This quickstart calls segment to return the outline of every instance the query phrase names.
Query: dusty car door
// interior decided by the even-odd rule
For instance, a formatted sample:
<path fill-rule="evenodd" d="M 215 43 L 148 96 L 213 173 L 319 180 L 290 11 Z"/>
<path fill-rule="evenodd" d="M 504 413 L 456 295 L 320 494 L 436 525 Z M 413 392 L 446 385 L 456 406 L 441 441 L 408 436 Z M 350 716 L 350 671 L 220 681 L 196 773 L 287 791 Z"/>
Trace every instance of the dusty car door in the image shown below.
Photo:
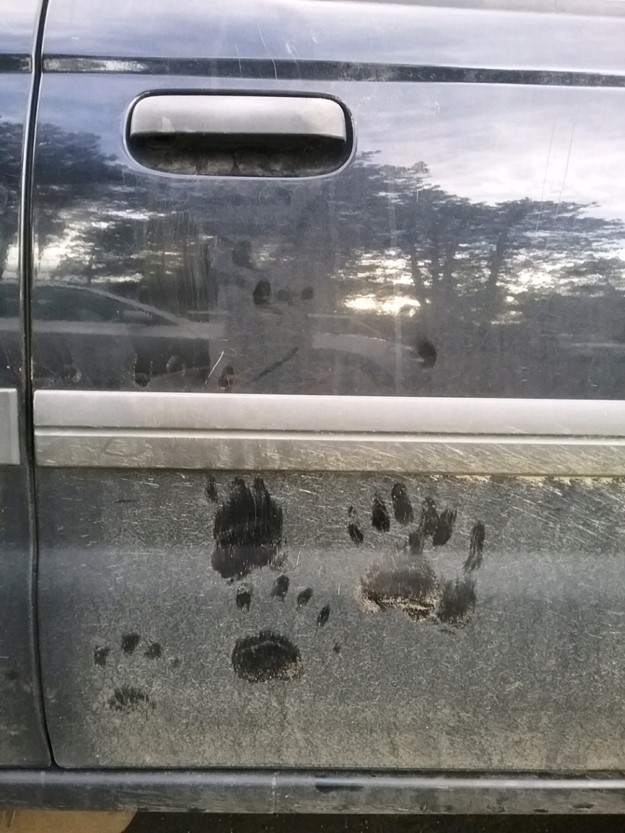
<path fill-rule="evenodd" d="M 617 175 L 625 163 L 625 20 L 618 4 L 595 4 L 564 14 L 409 3 L 267 2 L 157 3 L 51 0 L 46 25 L 34 168 L 33 350 L 35 366 L 42 367 L 37 297 L 59 282 L 111 293 L 172 315 L 188 333 L 204 332 L 198 352 L 163 345 L 157 361 L 141 354 L 140 319 L 99 335 L 85 355 L 70 344 L 66 370 L 38 377 L 35 395 L 41 643 L 46 713 L 55 758 L 63 767 L 249 767 L 584 773 L 623 769 L 625 542 L 622 522 L 625 466 L 624 191 Z M 78 306 L 67 308 L 66 335 L 81 318 Z"/>
<path fill-rule="evenodd" d="M 17 10 L 12 3 L 2 2 L 0 8 L 3 23 L 0 35 L 0 716 L 0 767 L 48 765 L 49 756 L 42 718 L 41 697 L 35 649 L 33 510 L 31 483 L 32 465 L 29 420 L 27 366 L 20 288 L 19 228 L 21 204 L 24 194 L 22 186 L 23 149 L 28 123 L 29 102 L 33 69 L 31 56 L 37 21 L 36 3 L 25 2 Z"/>

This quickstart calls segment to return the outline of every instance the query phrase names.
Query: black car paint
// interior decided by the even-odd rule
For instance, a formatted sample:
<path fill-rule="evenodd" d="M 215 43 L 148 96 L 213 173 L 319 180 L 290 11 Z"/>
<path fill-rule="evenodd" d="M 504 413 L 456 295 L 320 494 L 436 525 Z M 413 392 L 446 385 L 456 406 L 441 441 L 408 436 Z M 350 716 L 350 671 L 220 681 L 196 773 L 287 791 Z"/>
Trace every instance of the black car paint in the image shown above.
<path fill-rule="evenodd" d="M 34 387 L 105 388 L 406 395 L 623 398 L 623 198 L 607 179 L 593 181 L 598 168 L 622 168 L 623 18 L 618 7 L 596 5 L 592 16 L 362 3 L 189 4 L 173 16 L 167 3 L 157 3 L 146 21 L 144 4 L 114 0 L 84 13 L 79 4 L 52 0 L 48 16 L 35 148 L 33 315 Z M 284 766 L 576 771 L 621 768 L 621 755 L 610 734 L 619 718 L 613 696 L 621 679 L 618 563 L 623 495 L 620 481 L 502 480 L 276 475 L 266 482 L 227 474 L 57 471 L 38 472 L 42 636 L 46 713 L 56 759 L 64 766 Z M 343 172 L 302 182 L 288 178 L 249 182 L 234 163 L 228 176 L 198 177 L 145 170 L 128 151 L 125 119 L 136 96 L 158 91 L 318 92 L 337 96 L 356 119 L 357 157 Z M 41 298 L 59 283 L 77 293 L 110 293 L 136 309 L 159 309 L 186 342 L 201 342 L 201 359 L 185 356 L 166 338 L 152 361 L 140 361 L 146 319 L 124 322 L 95 349 L 101 367 L 94 373 L 75 339 L 81 304 L 70 304 L 51 347 L 71 360 L 47 363 Z M 433 680 L 402 679 L 402 660 L 387 655 L 371 669 L 367 691 L 357 681 L 377 644 L 373 611 L 409 659 L 405 638 L 421 643 Z M 381 283 L 358 273 L 370 254 L 382 258 L 390 248 L 403 257 Z M 346 568 L 359 574 L 353 588 L 364 610 L 356 628 L 336 580 Z M 528 661 L 525 698 L 515 708 L 507 693 L 517 691 L 509 650 Z M 428 320 L 384 310 L 406 287 Z M 504 175 L 513 160 L 521 168 L 498 193 L 496 177 L 481 177 L 497 160 Z M 320 574 L 303 576 L 288 558 L 294 542 Z M 197 323 L 229 326 L 225 338 L 197 337 Z M 489 654 L 471 643 L 473 618 L 481 618 Z M 418 560 L 403 571 L 386 539 Z M 11 54 L 3 66 L 29 67 L 27 56 Z M 374 296 L 373 312 L 344 303 Z M 537 277 L 554 266 L 559 276 L 543 287 Z M 19 376 L 24 359 L 14 352 L 7 366 Z M 499 284 L 518 290 L 509 310 Z M 571 711 L 585 719 L 572 731 L 565 717 Z M 314 786 L 325 802 L 330 786 L 325 779 Z M 289 568 L 276 579 L 258 567 Z M 206 702 L 224 687 L 227 703 Z M 523 291 L 523 269 L 537 286 Z M 383 161 L 392 138 L 402 146 Z M 480 666 L 463 665 L 467 650 Z M 284 686 L 274 698 L 266 686 Z"/>
<path fill-rule="evenodd" d="M 621 167 L 625 77 L 621 49 L 624 18 L 489 11 L 377 3 L 193 4 L 175 14 L 157 5 L 147 22 L 138 3 L 108 4 L 91 18 L 69 3 L 52 1 L 48 19 L 35 154 L 33 298 L 59 278 L 128 295 L 189 321 L 220 315 L 226 329 L 222 343 L 210 343 L 211 371 L 202 390 L 222 392 L 621 398 L 625 381 L 621 364 L 623 197 L 603 171 Z M 241 766 L 583 771 L 620 767 L 620 749 L 608 739 L 617 716 L 610 693 L 619 680 L 616 566 L 622 486 L 618 480 L 585 482 L 338 475 L 91 471 L 39 470 L 44 686 L 55 758 L 65 766 Z M 211 164 L 199 158 L 196 177 L 171 154 L 168 171 L 142 168 L 127 141 L 127 117 L 133 102 L 146 93 L 174 92 L 332 95 L 343 103 L 355 122 L 356 154 L 348 166 L 330 175 L 309 177 L 244 177 L 237 159 L 211 177 Z M 122 390 L 139 389 L 135 375 L 114 373 Z M 82 390 L 102 390 L 83 373 L 69 383 Z M 584 32 L 587 48 L 572 50 L 565 35 Z M 133 348 L 123 331 L 109 359 Z M 570 557 L 576 519 L 587 532 Z M 599 629 L 604 658 L 596 657 L 591 622 Z M 572 711 L 579 717 L 576 730 L 563 717 Z M 34 312 L 34 335 L 44 325 Z M 184 389 L 174 375 L 169 390 Z"/>

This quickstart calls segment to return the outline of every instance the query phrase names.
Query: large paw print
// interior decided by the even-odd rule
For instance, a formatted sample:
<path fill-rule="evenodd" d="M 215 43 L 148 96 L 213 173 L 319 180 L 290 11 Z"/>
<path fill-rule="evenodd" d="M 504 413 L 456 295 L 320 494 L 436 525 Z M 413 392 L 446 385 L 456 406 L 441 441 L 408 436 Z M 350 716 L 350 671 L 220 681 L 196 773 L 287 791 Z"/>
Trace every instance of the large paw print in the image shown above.
<path fill-rule="evenodd" d="M 302 662 L 299 648 L 286 636 L 270 629 L 265 629 L 253 635 L 242 637 L 237 640 L 231 656 L 233 669 L 239 677 L 250 682 L 267 682 L 271 680 L 294 680 L 302 674 Z M 237 586 L 235 598 L 237 609 L 242 612 L 249 613 L 253 599 L 253 589 L 248 583 Z M 289 577 L 284 573 L 276 578 L 271 591 L 271 597 L 279 603 L 285 603 L 290 587 Z M 314 596 L 312 588 L 307 587 L 299 590 L 295 598 L 296 611 L 303 614 Z M 316 614 L 316 628 L 322 628 L 329 622 L 331 610 L 329 604 L 325 604 Z"/>
<path fill-rule="evenodd" d="M 269 492 L 262 478 L 256 476 L 250 487 L 243 478 L 237 477 L 230 483 L 227 499 L 217 507 L 213 529 L 215 547 L 212 557 L 212 566 L 222 577 L 238 583 L 235 592 L 235 605 L 240 614 L 250 613 L 254 602 L 254 587 L 250 581 L 241 581 L 252 572 L 263 568 L 278 569 L 283 566 L 286 559 L 282 508 Z M 294 680 L 300 676 L 303 668 L 300 650 L 289 637 L 270 628 L 237 639 L 231 655 L 232 668 L 239 677 L 250 682 L 267 682 L 271 680 Z M 276 577 L 270 592 L 270 599 L 279 604 L 288 604 L 294 597 L 296 614 L 308 615 L 307 609 L 314 595 L 312 587 L 302 587 L 295 593 L 291 592 L 291 580 L 285 572 Z M 219 504 L 219 494 L 213 477 L 209 475 L 204 488 L 208 503 Z M 330 618 L 330 604 L 325 604 L 316 612 L 315 623 L 317 628 L 324 628 Z"/>
<path fill-rule="evenodd" d="M 281 552 L 284 542 L 282 509 L 269 493 L 262 478 L 255 478 L 250 488 L 242 478 L 238 477 L 231 482 L 227 501 L 220 505 L 215 516 L 213 532 L 215 547 L 212 556 L 212 566 L 223 578 L 232 579 L 242 578 L 255 569 L 267 566 L 279 567 L 284 557 Z M 218 497 L 215 482 L 210 477 L 205 486 L 207 500 L 217 503 Z"/>
<path fill-rule="evenodd" d="M 482 564 L 485 539 L 485 526 L 480 520 L 472 525 L 469 540 L 469 552 L 460 573 L 453 579 L 439 578 L 425 550 L 443 547 L 451 540 L 458 513 L 447 506 L 439 510 L 433 497 L 424 497 L 418 512 L 418 519 L 415 524 L 415 511 L 405 486 L 398 482 L 391 488 L 391 510 L 396 522 L 405 527 L 409 527 L 402 554 L 389 565 L 382 563 L 373 564 L 362 577 L 360 591 L 364 609 L 373 612 L 388 609 L 400 609 L 416 620 L 430 619 L 442 623 L 460 625 L 465 623 L 477 603 L 476 574 Z M 372 497 L 371 514 L 371 527 L 378 532 L 387 533 L 391 530 L 391 516 L 386 501 L 377 493 Z M 348 507 L 348 534 L 355 545 L 364 543 L 365 535 L 354 507 Z"/>

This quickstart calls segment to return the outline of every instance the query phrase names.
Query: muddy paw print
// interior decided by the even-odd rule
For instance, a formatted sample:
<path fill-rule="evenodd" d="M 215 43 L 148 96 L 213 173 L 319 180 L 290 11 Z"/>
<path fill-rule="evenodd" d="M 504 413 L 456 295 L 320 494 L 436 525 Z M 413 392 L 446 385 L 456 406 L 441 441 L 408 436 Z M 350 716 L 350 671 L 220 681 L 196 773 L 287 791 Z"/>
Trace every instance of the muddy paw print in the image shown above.
<path fill-rule="evenodd" d="M 265 629 L 255 634 L 242 637 L 237 640 L 231 655 L 233 669 L 240 678 L 255 683 L 276 680 L 287 681 L 297 679 L 303 672 L 300 650 L 287 636 L 270 629 Z M 276 578 L 271 591 L 271 598 L 278 603 L 286 604 L 290 586 L 289 576 L 282 574 Z M 235 596 L 236 606 L 238 610 L 246 613 L 250 611 L 253 599 L 253 590 L 250 585 L 244 584 L 237 587 Z M 305 615 L 314 595 L 312 588 L 307 587 L 290 594 L 294 599 L 296 613 Z M 316 628 L 324 628 L 330 619 L 331 609 L 329 604 L 325 604 L 316 613 Z"/>
<path fill-rule="evenodd" d="M 146 640 L 136 631 L 128 631 L 121 635 L 118 649 L 105 644 L 96 644 L 93 649 L 93 663 L 103 674 L 108 673 L 115 677 L 128 675 L 132 682 L 120 681 L 112 686 L 106 701 L 107 707 L 113 711 L 125 713 L 141 712 L 147 714 L 156 707 L 145 683 L 147 668 L 154 663 L 166 662 L 174 669 L 180 665 L 180 659 L 176 657 L 166 658 L 161 643 L 156 641 Z"/>
<path fill-rule="evenodd" d="M 256 569 L 268 566 L 279 567 L 285 558 L 282 549 L 284 545 L 282 508 L 271 496 L 261 477 L 256 477 L 250 487 L 242 477 L 236 477 L 230 485 L 227 500 L 219 506 L 215 515 L 213 530 L 215 546 L 212 556 L 212 567 L 225 579 L 240 579 Z M 213 503 L 218 501 L 217 489 L 213 478 L 208 478 L 205 488 L 207 500 Z"/>
<path fill-rule="evenodd" d="M 227 499 L 217 507 L 213 529 L 215 545 L 211 560 L 213 568 L 224 578 L 232 582 L 240 581 L 255 571 L 263 568 L 278 569 L 285 564 L 283 524 L 282 508 L 269 492 L 262 478 L 256 477 L 249 486 L 243 478 L 237 477 L 230 483 Z M 272 628 L 267 628 L 237 640 L 231 655 L 232 668 L 239 677 L 250 682 L 266 682 L 270 680 L 294 680 L 302 673 L 302 662 L 299 648 L 285 635 Z M 293 599 L 296 613 L 303 614 L 313 598 L 313 589 L 307 586 L 293 592 L 289 576 L 283 572 L 275 578 L 269 594 L 271 601 L 283 606 Z M 251 613 L 254 603 L 254 586 L 247 581 L 238 584 L 235 593 L 235 606 L 241 614 Z M 210 477 L 206 480 L 205 493 L 209 503 L 220 503 L 214 478 Z M 330 606 L 326 604 L 318 610 L 315 622 L 317 628 L 323 628 L 330 619 Z"/>
<path fill-rule="evenodd" d="M 440 510 L 432 497 L 426 496 L 421 503 L 416 524 L 416 514 L 405 486 L 396 482 L 391 489 L 391 509 L 396 522 L 409 530 L 401 553 L 394 555 L 392 564 L 374 563 L 361 578 L 360 596 L 364 609 L 371 612 L 389 609 L 400 609 L 416 621 L 428 619 L 441 623 L 461 625 L 467 621 L 477 602 L 477 573 L 482 563 L 486 534 L 484 524 L 478 521 L 473 524 L 469 538 L 469 552 L 460 574 L 451 580 L 438 575 L 425 550 L 443 547 L 451 540 L 457 519 L 457 511 L 446 506 Z M 371 526 L 376 532 L 387 533 L 391 530 L 391 516 L 387 503 L 379 493 L 374 493 L 371 506 Z M 355 510 L 349 506 L 347 530 L 352 541 L 359 546 L 364 542 L 365 536 Z"/>

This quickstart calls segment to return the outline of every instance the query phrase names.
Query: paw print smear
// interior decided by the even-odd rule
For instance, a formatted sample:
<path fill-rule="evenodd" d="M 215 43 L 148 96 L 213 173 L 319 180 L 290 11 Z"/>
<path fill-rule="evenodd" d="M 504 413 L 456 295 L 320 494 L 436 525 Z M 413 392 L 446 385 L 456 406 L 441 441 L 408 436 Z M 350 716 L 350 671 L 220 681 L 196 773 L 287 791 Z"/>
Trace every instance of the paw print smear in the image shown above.
<path fill-rule="evenodd" d="M 434 547 L 443 546 L 448 543 L 452 535 L 453 529 L 457 516 L 457 512 L 445 508 L 439 515 L 437 526 L 432 536 L 432 543 Z"/>
<path fill-rule="evenodd" d="M 395 520 L 400 524 L 405 526 L 414 522 L 414 511 L 406 489 L 404 485 L 400 483 L 395 483 L 392 488 L 391 497 Z"/>
<path fill-rule="evenodd" d="M 307 606 L 311 599 L 314 591 L 310 588 L 306 588 L 300 592 L 297 597 L 297 609 Z"/>
<path fill-rule="evenodd" d="M 434 612 L 439 597 L 440 587 L 434 570 L 427 560 L 421 557 L 417 563 L 389 569 L 379 565 L 372 566 L 361 579 L 361 590 L 366 609 L 372 612 L 393 608 L 401 609 L 416 620 L 426 618 Z"/>
<path fill-rule="evenodd" d="M 292 681 L 300 677 L 303 672 L 302 660 L 299 648 L 285 635 L 269 628 L 262 630 L 255 634 L 242 637 L 237 640 L 231 655 L 232 668 L 238 677 L 252 683 L 262 683 L 274 680 L 283 681 Z M 270 596 L 283 604 L 289 591 L 290 581 L 287 575 L 281 575 L 275 580 Z M 236 592 L 236 605 L 239 610 L 249 611 L 252 599 L 251 589 L 247 586 L 240 586 Z M 313 596 L 313 590 L 305 587 L 296 594 L 296 610 L 302 612 L 309 604 Z M 331 616 L 331 606 L 327 603 L 319 610 L 316 620 L 317 628 L 325 627 Z M 245 606 L 239 601 L 245 592 Z"/>
<path fill-rule="evenodd" d="M 322 627 L 326 625 L 329 620 L 330 614 L 331 609 L 329 603 L 320 610 L 316 621 L 317 627 Z"/>
<path fill-rule="evenodd" d="M 364 536 L 359 526 L 356 512 L 353 506 L 349 506 L 348 509 L 348 532 L 351 539 L 355 544 L 362 544 L 364 540 Z"/>
<path fill-rule="evenodd" d="M 268 566 L 279 566 L 281 562 L 280 552 L 283 545 L 283 514 L 281 506 L 272 498 L 261 477 L 255 478 L 250 488 L 242 478 L 237 477 L 231 483 L 227 500 L 219 506 L 215 516 L 213 534 L 215 546 L 212 556 L 212 566 L 223 578 L 238 579 L 248 575 L 252 570 Z"/>
<path fill-rule="evenodd" d="M 127 633 L 122 636 L 121 643 L 121 648 L 124 654 L 128 655 L 132 655 L 135 651 L 141 639 L 140 634 L 133 632 L 131 633 Z"/>
<path fill-rule="evenodd" d="M 271 594 L 274 598 L 284 601 L 288 592 L 290 581 L 287 575 L 283 574 L 277 578 L 272 589 Z"/>
<path fill-rule="evenodd" d="M 237 589 L 236 598 L 236 605 L 239 610 L 248 611 L 250 610 L 252 598 L 252 589 L 247 585 L 242 585 Z"/>
<path fill-rule="evenodd" d="M 215 479 L 213 475 L 209 474 L 206 478 L 205 485 L 205 495 L 208 502 L 212 504 L 217 504 L 219 499 L 217 484 Z"/>
<path fill-rule="evenodd" d="M 448 507 L 439 510 L 433 498 L 425 497 L 421 504 L 418 523 L 413 529 L 409 529 L 403 556 L 391 566 L 384 563 L 373 564 L 361 578 L 360 594 L 365 610 L 372 612 L 398 608 L 416 621 L 428 619 L 441 623 L 459 626 L 467 621 L 477 602 L 477 572 L 482 565 L 486 531 L 482 521 L 475 522 L 470 533 L 469 554 L 463 566 L 461 574 L 452 579 L 437 575 L 425 552 L 427 542 L 434 548 L 443 547 L 452 539 L 458 512 Z M 414 512 L 412 503 L 404 485 L 396 482 L 391 491 L 391 501 L 395 520 L 403 526 L 414 524 Z M 390 519 L 383 499 L 377 492 L 372 499 L 372 527 L 380 532 L 389 532 Z M 363 544 L 364 536 L 358 527 L 360 535 L 356 540 L 350 529 L 350 536 L 355 543 Z M 351 506 L 348 511 L 351 522 L 355 524 L 355 510 Z"/>
<path fill-rule="evenodd" d="M 453 580 L 448 580 L 444 582 L 438 606 L 437 615 L 440 622 L 452 624 L 458 624 L 463 622 L 468 612 L 474 609 L 477 601 L 476 584 L 475 578 L 466 575 L 462 577 L 457 577 Z"/>
<path fill-rule="evenodd" d="M 270 630 L 264 630 L 257 634 L 241 638 L 236 643 L 232 653 L 232 663 L 235 673 L 241 678 L 250 682 L 267 682 L 271 680 L 293 680 L 300 676 L 302 672 L 300 651 L 287 637 Z"/>
<path fill-rule="evenodd" d="M 483 550 L 485 539 L 485 529 L 484 524 L 478 521 L 474 525 L 471 531 L 470 538 L 470 549 L 469 554 L 463 568 L 465 572 L 473 572 L 481 567 L 483 556 Z"/>
<path fill-rule="evenodd" d="M 389 532 L 391 524 L 388 510 L 385 503 L 379 495 L 380 494 L 375 494 L 372 501 L 371 524 L 377 530 L 383 532 Z"/>
<path fill-rule="evenodd" d="M 151 700 L 148 694 L 141 689 L 131 686 L 123 686 L 114 690 L 113 695 L 109 698 L 108 703 L 110 710 L 128 713 L 147 709 L 154 709 L 155 705 Z"/>
<path fill-rule="evenodd" d="M 144 656 L 149 659 L 160 659 L 162 655 L 162 648 L 159 642 L 154 642 L 147 646 L 144 652 Z"/>
<path fill-rule="evenodd" d="M 107 646 L 96 646 L 94 649 L 94 664 L 97 666 L 102 667 L 106 666 L 109 654 L 111 649 Z"/>

